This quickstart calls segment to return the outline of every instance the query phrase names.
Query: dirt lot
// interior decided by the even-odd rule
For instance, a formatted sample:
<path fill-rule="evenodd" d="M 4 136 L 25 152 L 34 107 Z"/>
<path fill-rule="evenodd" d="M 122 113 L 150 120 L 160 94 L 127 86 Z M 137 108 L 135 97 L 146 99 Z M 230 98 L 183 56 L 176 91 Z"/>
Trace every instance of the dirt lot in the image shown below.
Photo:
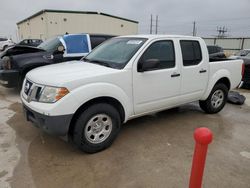
<path fill-rule="evenodd" d="M 13 90 L 0 88 L 0 187 L 12 187 L 16 188 L 41 187 L 65 188 L 72 187 L 106 187 L 110 188 L 127 187 L 152 187 L 183 188 L 188 186 L 194 143 L 192 135 L 196 127 L 206 126 L 214 132 L 214 141 L 209 147 L 207 162 L 204 177 L 204 188 L 245 188 L 250 187 L 250 118 L 250 95 L 247 91 L 241 90 L 247 98 L 246 104 L 242 106 L 227 104 L 224 110 L 218 114 L 210 115 L 203 113 L 196 103 L 185 105 L 177 109 L 168 110 L 154 115 L 142 117 L 128 122 L 123 128 L 117 139 L 111 147 L 103 152 L 91 155 L 82 153 L 62 139 L 53 137 L 43 133 L 25 120 L 22 114 L 22 108 L 17 92 Z"/>

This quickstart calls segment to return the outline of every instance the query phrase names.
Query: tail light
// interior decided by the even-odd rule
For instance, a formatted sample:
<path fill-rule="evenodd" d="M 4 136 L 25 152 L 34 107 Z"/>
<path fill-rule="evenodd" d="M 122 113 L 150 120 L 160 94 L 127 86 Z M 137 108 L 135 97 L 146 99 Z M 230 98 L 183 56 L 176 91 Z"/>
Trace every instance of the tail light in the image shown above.
<path fill-rule="evenodd" d="M 245 69 L 245 64 L 243 62 L 242 67 L 242 79 L 244 77 Z"/>

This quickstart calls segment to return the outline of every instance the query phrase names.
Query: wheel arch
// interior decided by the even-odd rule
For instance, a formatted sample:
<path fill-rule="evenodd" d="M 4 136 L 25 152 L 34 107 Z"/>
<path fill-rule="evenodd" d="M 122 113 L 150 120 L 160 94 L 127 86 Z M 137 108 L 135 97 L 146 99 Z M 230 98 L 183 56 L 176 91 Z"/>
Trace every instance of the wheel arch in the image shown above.
<path fill-rule="evenodd" d="M 112 105 L 119 113 L 121 118 L 121 122 L 124 122 L 125 120 L 125 110 L 121 102 L 116 99 L 112 97 L 107 96 L 103 96 L 101 97 L 97 97 L 90 100 L 81 105 L 76 111 L 73 116 L 71 120 L 68 133 L 69 133 L 70 136 L 72 134 L 74 129 L 75 123 L 80 114 L 85 110 L 92 105 L 100 103 L 106 103 Z"/>
<path fill-rule="evenodd" d="M 201 99 L 202 100 L 206 100 L 209 95 L 211 92 L 213 88 L 216 84 L 221 83 L 225 84 L 225 85 L 228 89 L 229 91 L 231 88 L 231 84 L 229 75 L 220 76 L 219 78 L 218 74 L 213 78 L 212 78 L 205 93 Z"/>
<path fill-rule="evenodd" d="M 231 85 L 230 80 L 226 77 L 222 77 L 224 78 L 220 78 L 214 85 L 219 84 L 217 83 L 221 83 L 225 85 L 228 89 L 229 91 L 231 87 Z"/>

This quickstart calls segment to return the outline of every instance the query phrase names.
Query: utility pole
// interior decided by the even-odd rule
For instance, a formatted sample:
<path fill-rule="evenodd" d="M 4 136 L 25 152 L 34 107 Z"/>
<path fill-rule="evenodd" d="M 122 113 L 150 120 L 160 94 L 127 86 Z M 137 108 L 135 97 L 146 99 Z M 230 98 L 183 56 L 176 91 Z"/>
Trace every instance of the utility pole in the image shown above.
<path fill-rule="evenodd" d="M 150 27 L 150 34 L 152 34 L 153 22 L 153 15 L 151 14 Z"/>
<path fill-rule="evenodd" d="M 221 38 L 225 38 L 226 37 L 225 33 L 228 32 L 227 27 L 226 29 L 224 25 L 223 27 L 217 27 L 218 36 L 216 37 Z"/>
<path fill-rule="evenodd" d="M 196 36 L 196 22 L 194 20 L 193 25 L 193 36 Z"/>
<path fill-rule="evenodd" d="M 155 27 L 156 25 L 155 34 L 158 34 L 158 15 L 156 15 L 156 23 Z"/>

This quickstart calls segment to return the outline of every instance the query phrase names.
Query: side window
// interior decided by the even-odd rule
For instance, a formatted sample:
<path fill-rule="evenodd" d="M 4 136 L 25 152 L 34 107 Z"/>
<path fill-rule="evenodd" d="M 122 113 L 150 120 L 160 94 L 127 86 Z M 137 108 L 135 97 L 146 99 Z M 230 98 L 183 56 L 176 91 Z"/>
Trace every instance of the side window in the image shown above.
<path fill-rule="evenodd" d="M 105 37 L 95 36 L 90 36 L 91 44 L 92 49 L 93 49 L 106 40 L 106 38 Z"/>
<path fill-rule="evenodd" d="M 175 55 L 174 46 L 172 41 L 157 41 L 149 46 L 149 48 L 145 51 L 140 60 L 140 62 L 144 62 L 151 59 L 158 60 L 159 62 L 159 64 L 157 68 L 155 69 L 162 69 L 171 68 L 175 67 Z"/>
<path fill-rule="evenodd" d="M 28 44 L 28 40 L 24 40 L 20 43 L 24 44 Z"/>
<path fill-rule="evenodd" d="M 186 66 L 198 65 L 200 63 L 202 59 L 202 55 L 200 45 L 198 41 L 191 41 L 183 40 L 181 41 L 180 42 L 181 48 L 183 60 L 183 65 Z"/>

